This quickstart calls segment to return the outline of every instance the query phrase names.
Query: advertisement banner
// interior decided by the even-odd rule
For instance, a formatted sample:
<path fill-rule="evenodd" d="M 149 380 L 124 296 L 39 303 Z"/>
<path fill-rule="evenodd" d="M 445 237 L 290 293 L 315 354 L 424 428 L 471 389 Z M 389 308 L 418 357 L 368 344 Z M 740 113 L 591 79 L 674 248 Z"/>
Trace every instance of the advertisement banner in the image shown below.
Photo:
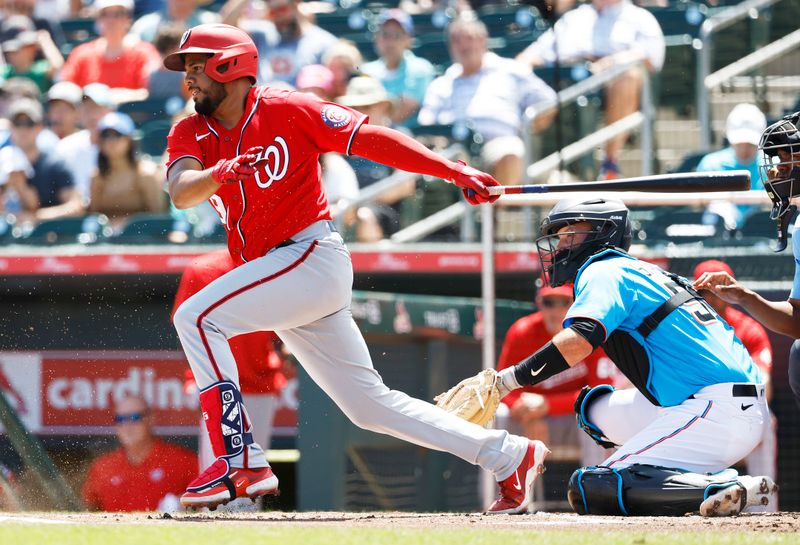
<path fill-rule="evenodd" d="M 4 395 L 27 428 L 32 433 L 81 435 L 114 433 L 114 404 L 128 395 L 143 397 L 150 405 L 156 432 L 161 434 L 182 435 L 196 435 L 201 417 L 196 388 L 185 388 L 187 361 L 181 351 L 79 351 L 61 352 L 43 351 L 39 352 L 0 352 L 0 395 Z M 281 396 L 275 422 L 275 435 L 290 436 L 296 434 L 296 381 L 291 380 Z"/>

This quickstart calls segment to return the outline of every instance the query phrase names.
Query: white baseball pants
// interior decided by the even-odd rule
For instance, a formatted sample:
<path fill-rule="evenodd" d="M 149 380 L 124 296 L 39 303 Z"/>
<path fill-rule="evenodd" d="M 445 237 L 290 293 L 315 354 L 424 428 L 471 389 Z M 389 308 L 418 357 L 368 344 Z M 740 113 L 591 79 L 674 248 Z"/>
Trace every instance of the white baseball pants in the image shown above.
<path fill-rule="evenodd" d="M 636 389 L 620 390 L 599 398 L 589 407 L 589 418 L 611 441 L 622 446 L 600 465 L 618 469 L 638 463 L 682 469 L 698 473 L 712 473 L 728 468 L 751 452 L 760 441 L 769 422 L 769 414 L 763 385 L 757 385 L 757 397 L 732 397 L 732 383 L 721 383 L 704 388 L 679 405 L 671 407 L 657 407 L 651 403 Z"/>
<path fill-rule="evenodd" d="M 270 251 L 267 255 L 240 266 L 216 280 L 182 304 L 174 316 L 174 323 L 200 390 L 223 379 L 239 384 L 236 365 L 227 342 L 228 337 L 258 330 L 274 330 L 311 377 L 356 425 L 369 430 L 394 436 L 424 447 L 448 452 L 494 473 L 498 480 L 505 479 L 517 468 L 527 450 L 528 440 L 501 430 L 489 430 L 467 422 L 432 405 L 387 387 L 373 367 L 366 344 L 352 317 L 350 310 L 353 276 L 350 256 L 341 238 L 326 221 L 319 221 L 292 237 L 294 244 Z M 254 446 L 249 455 L 255 460 L 259 453 Z M 230 463 L 235 467 L 240 461 L 234 458 Z"/>

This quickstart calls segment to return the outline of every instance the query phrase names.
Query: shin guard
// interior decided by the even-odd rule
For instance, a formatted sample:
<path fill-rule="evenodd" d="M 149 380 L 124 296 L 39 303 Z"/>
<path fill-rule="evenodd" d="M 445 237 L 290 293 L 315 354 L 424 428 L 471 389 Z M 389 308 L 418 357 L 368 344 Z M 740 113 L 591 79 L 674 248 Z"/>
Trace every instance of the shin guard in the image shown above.
<path fill-rule="evenodd" d="M 247 452 L 247 446 L 253 443 L 249 420 L 245 412 L 240 391 L 235 384 L 229 381 L 221 381 L 213 384 L 200 392 L 200 403 L 205 424 L 209 434 L 213 454 L 217 458 L 229 458 Z"/>
<path fill-rule="evenodd" d="M 589 467 L 576 470 L 571 477 L 568 486 L 568 500 L 575 512 L 582 515 L 680 516 L 697 511 L 709 494 L 736 483 L 736 470 L 728 470 L 714 474 L 699 474 L 678 469 L 640 464 L 635 464 L 625 468 Z"/>

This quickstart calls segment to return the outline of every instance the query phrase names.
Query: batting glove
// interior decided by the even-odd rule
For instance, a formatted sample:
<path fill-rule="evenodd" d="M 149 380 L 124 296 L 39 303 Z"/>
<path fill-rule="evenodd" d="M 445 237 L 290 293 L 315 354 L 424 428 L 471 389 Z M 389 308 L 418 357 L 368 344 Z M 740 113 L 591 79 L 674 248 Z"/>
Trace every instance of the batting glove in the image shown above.
<path fill-rule="evenodd" d="M 475 205 L 489 202 L 492 203 L 499 199 L 498 195 L 493 196 L 489 194 L 486 188 L 490 186 L 500 186 L 501 184 L 490 175 L 469 166 L 464 161 L 458 161 L 454 171 L 454 175 L 452 181 L 455 185 L 461 188 L 465 198 L 470 204 Z"/>
<path fill-rule="evenodd" d="M 252 177 L 256 171 L 255 164 L 261 159 L 259 152 L 264 149 L 261 147 L 254 147 L 249 149 L 243 154 L 237 156 L 231 159 L 220 159 L 213 169 L 211 173 L 212 178 L 219 184 L 232 183 L 243 181 Z"/>

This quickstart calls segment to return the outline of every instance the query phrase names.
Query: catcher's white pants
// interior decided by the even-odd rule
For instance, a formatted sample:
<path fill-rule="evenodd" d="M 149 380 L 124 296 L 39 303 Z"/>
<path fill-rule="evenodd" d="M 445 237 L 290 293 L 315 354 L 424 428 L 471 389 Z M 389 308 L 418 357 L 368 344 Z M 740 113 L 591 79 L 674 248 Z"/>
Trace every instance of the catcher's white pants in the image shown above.
<path fill-rule="evenodd" d="M 612 442 L 623 445 L 600 465 L 621 468 L 637 463 L 677 468 L 699 473 L 716 472 L 729 467 L 748 455 L 760 442 L 770 418 L 763 385 L 757 385 L 758 397 L 732 397 L 732 383 L 723 383 L 704 388 L 679 405 L 671 407 L 656 407 L 635 389 L 619 390 L 599 398 L 589 407 L 589 418 Z"/>
<path fill-rule="evenodd" d="M 521 462 L 529 441 L 502 430 L 488 430 L 449 414 L 433 405 L 388 388 L 373 367 L 366 344 L 350 313 L 353 274 L 350 256 L 339 234 L 331 229 L 329 222 L 319 221 L 292 237 L 295 243 L 272 251 L 227 273 L 184 302 L 174 315 L 174 323 L 198 385 L 202 389 L 217 381 L 228 380 L 238 384 L 236 365 L 227 342 L 228 337 L 257 330 L 275 331 L 311 377 L 356 425 L 376 432 L 388 434 L 431 449 L 452 453 L 493 473 L 499 481 L 509 476 Z M 241 461 L 233 458 L 232 465 L 237 466 Z M 259 455 L 251 450 L 250 457 Z"/>

